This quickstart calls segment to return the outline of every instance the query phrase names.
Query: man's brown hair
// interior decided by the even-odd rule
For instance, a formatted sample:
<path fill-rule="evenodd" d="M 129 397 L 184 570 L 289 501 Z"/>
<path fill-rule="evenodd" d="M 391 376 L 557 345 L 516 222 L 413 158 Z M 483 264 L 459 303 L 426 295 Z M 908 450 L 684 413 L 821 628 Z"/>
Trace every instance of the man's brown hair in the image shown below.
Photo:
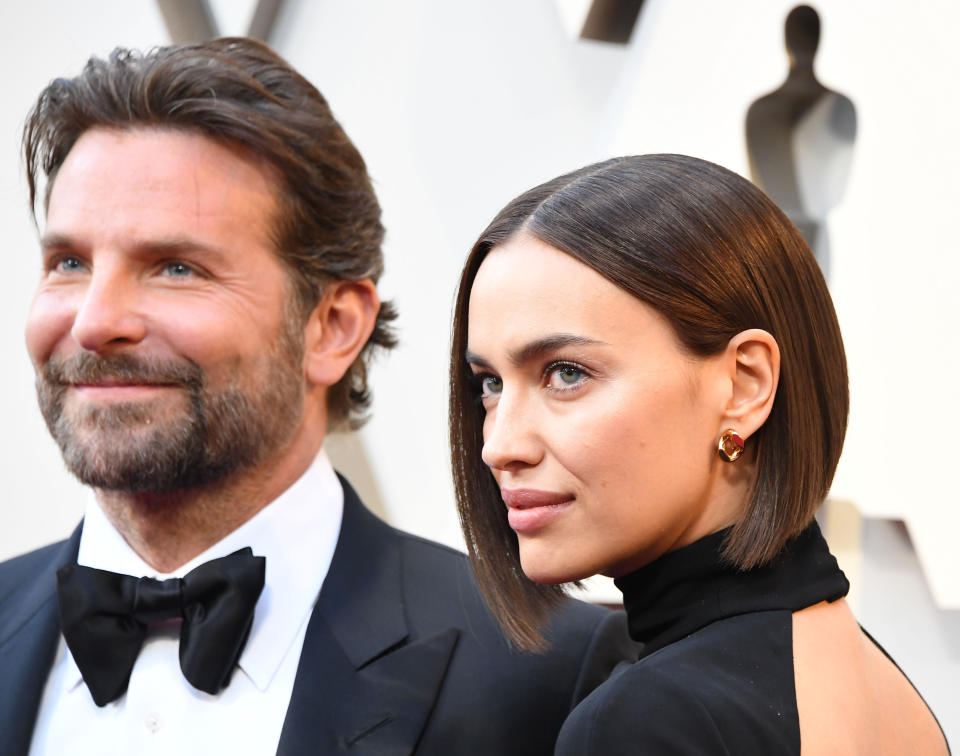
<path fill-rule="evenodd" d="M 143 127 L 182 130 L 202 134 L 265 162 L 279 180 L 278 210 L 272 233 L 278 255 L 292 276 L 296 315 L 304 319 L 318 302 L 326 281 L 378 279 L 383 270 L 380 208 L 363 159 L 336 120 L 320 92 L 268 47 L 252 39 L 224 38 L 198 44 L 162 47 L 143 53 L 118 47 L 106 59 L 91 57 L 78 77 L 54 79 L 43 91 L 26 119 L 23 142 L 31 211 L 35 214 L 42 173 L 46 180 L 45 201 L 67 155 L 82 134 L 92 128 L 127 129 Z M 374 347 L 391 348 L 396 343 L 389 324 L 397 315 L 388 302 L 380 307 L 374 331 L 359 357 L 328 394 L 329 426 L 358 425 L 370 402 L 366 370 Z"/>
<path fill-rule="evenodd" d="M 497 484 L 481 459 L 483 412 L 466 358 L 470 292 L 478 270 L 488 252 L 521 231 L 569 254 L 659 312 L 670 323 L 682 347 L 695 356 L 720 354 L 737 333 L 757 327 L 775 337 L 781 353 L 779 384 L 770 416 L 748 443 L 757 469 L 752 491 L 725 544 L 725 557 L 743 570 L 766 563 L 807 526 L 827 494 L 840 454 L 846 430 L 849 400 L 846 361 L 838 322 L 824 278 L 802 235 L 772 201 L 749 181 L 719 166 L 683 155 L 647 155 L 612 159 L 574 171 L 538 186 L 510 202 L 481 234 L 466 262 L 455 307 L 451 366 L 449 419 L 453 470 L 459 512 L 469 551 L 486 599 L 512 639 L 523 648 L 542 646 L 539 628 L 562 595 L 559 587 L 533 584 L 521 572 L 517 536 L 510 528 Z"/>

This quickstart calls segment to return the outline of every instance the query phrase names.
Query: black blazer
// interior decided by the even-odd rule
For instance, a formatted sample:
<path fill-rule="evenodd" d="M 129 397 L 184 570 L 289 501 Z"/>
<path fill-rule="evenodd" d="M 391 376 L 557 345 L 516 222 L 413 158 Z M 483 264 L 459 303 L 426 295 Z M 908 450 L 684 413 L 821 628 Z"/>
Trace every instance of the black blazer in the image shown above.
<path fill-rule="evenodd" d="M 335 753 L 434 756 L 527 756 L 552 754 L 557 732 L 571 708 L 605 678 L 620 660 L 635 657 L 635 648 L 628 638 L 623 615 L 573 601 L 556 616 L 551 629 L 552 650 L 544 655 L 523 654 L 509 649 L 478 593 L 467 560 L 457 551 L 393 529 L 369 512 L 344 480 L 344 520 L 333 561 L 310 620 L 277 753 L 281 756 Z M 69 539 L 0 564 L 0 751 L 6 756 L 26 756 L 40 700 L 59 641 L 54 575 L 58 566 L 76 560 L 80 527 Z"/>

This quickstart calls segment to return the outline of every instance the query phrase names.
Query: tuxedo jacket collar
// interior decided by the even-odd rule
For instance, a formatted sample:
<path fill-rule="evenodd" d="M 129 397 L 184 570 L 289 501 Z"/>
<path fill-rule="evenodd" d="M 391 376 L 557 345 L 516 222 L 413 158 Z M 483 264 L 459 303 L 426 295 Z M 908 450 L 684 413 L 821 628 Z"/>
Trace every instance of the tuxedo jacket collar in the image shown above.
<path fill-rule="evenodd" d="M 0 726 L 4 753 L 16 756 L 27 754 L 44 688 L 54 659 L 60 635 L 56 596 L 56 571 L 59 566 L 76 561 L 81 531 L 79 526 L 67 541 L 45 548 L 47 559 L 35 563 L 41 567 L 26 576 L 12 594 L 4 596 L 0 602 L 0 669 L 4 670 L 3 683 L 0 687 Z"/>
<path fill-rule="evenodd" d="M 340 536 L 330 569 L 309 624 L 295 684 L 278 751 L 279 756 L 319 753 L 379 754 L 404 756 L 413 752 L 433 708 L 459 636 L 457 628 L 442 629 L 422 638 L 413 636 L 405 610 L 401 535 L 366 510 L 349 484 L 341 478 L 344 489 L 344 512 Z"/>
<path fill-rule="evenodd" d="M 405 610 L 401 535 L 370 513 L 344 479 L 344 515 L 335 555 L 308 626 L 295 684 L 278 747 L 279 756 L 321 753 L 377 754 L 403 756 L 413 753 L 435 703 L 460 633 L 456 628 L 443 629 L 424 638 L 413 638 Z M 0 726 L 5 754 L 26 756 L 40 702 L 59 641 L 55 573 L 58 566 L 76 561 L 80 536 L 79 527 L 66 542 L 46 548 L 41 568 L 26 576 L 13 594 L 0 597 L 0 667 L 5 673 L 0 690 Z"/>
<path fill-rule="evenodd" d="M 409 636 L 405 618 L 400 543 L 394 532 L 364 507 L 348 482 L 341 477 L 344 493 L 344 508 L 340 534 L 332 562 L 316 606 L 316 612 L 323 616 L 329 628 L 352 665 L 358 670 L 386 650 L 403 642 Z"/>

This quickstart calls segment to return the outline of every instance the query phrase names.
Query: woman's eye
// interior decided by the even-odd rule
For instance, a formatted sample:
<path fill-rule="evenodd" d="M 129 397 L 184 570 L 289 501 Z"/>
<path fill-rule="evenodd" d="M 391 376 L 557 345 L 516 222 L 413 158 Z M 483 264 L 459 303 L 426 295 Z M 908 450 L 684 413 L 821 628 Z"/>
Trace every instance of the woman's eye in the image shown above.
<path fill-rule="evenodd" d="M 499 394 L 502 390 L 502 379 L 496 376 L 490 375 L 485 375 L 480 378 L 481 393 L 481 397 L 484 398 Z"/>
<path fill-rule="evenodd" d="M 567 363 L 560 363 L 548 367 L 547 372 L 547 387 L 556 390 L 569 390 L 577 387 L 584 382 L 587 377 L 586 371 L 582 368 L 576 365 Z"/>

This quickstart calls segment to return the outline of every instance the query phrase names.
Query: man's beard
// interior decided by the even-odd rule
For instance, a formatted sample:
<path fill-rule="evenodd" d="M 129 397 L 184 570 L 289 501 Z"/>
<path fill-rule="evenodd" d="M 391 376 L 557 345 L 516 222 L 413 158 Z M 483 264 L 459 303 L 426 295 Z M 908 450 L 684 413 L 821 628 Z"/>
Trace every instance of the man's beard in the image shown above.
<path fill-rule="evenodd" d="M 85 352 L 69 359 L 50 359 L 37 374 L 37 390 L 41 411 L 70 471 L 85 484 L 98 488 L 135 493 L 164 493 L 213 484 L 238 471 L 254 467 L 289 440 L 302 414 L 303 384 L 301 370 L 303 348 L 289 326 L 284 326 L 280 343 L 269 358 L 268 369 L 253 382 L 237 364 L 239 379 L 247 378 L 248 384 L 236 381 L 216 390 L 207 386 L 203 370 L 190 359 L 146 359 L 130 353 L 102 356 Z M 165 395 L 158 411 L 155 399 L 95 404 L 64 412 L 64 402 L 70 383 L 97 383 L 105 379 L 171 386 L 157 391 L 180 393 L 188 406 L 171 410 Z"/>

